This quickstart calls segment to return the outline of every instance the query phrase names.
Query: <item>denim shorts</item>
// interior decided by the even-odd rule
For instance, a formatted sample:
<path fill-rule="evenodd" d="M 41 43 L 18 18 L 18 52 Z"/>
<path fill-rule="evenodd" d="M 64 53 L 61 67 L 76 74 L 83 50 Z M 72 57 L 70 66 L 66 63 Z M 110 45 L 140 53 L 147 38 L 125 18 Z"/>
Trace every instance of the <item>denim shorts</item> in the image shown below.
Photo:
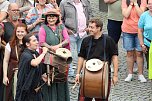
<path fill-rule="evenodd" d="M 123 46 L 127 51 L 131 51 L 135 49 L 138 51 L 142 51 L 139 41 L 138 36 L 137 34 L 131 34 L 124 32 L 123 33 Z"/>

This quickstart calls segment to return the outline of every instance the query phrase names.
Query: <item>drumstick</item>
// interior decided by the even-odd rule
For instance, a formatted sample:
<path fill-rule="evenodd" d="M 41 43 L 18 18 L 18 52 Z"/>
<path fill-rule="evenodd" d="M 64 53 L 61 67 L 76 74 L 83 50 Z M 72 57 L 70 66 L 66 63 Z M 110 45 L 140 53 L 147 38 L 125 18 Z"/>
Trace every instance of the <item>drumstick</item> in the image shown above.
<path fill-rule="evenodd" d="M 77 81 L 72 88 L 73 91 L 78 83 Z"/>

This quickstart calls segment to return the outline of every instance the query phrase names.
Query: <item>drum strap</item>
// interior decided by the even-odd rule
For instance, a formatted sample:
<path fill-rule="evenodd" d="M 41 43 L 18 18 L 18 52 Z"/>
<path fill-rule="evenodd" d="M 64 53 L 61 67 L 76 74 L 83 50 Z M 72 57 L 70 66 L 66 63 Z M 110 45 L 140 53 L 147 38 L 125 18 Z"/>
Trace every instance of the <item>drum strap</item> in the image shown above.
<path fill-rule="evenodd" d="M 104 37 L 104 61 L 106 61 L 106 51 L 105 53 L 106 49 L 105 51 L 106 47 L 106 36 L 104 35 L 103 39 Z"/>
<path fill-rule="evenodd" d="M 103 36 L 104 44 L 103 42 L 104 46 L 104 64 L 105 66 L 106 58 L 106 51 L 105 53 L 106 49 L 105 51 L 106 47 L 106 36 L 105 35 Z M 103 90 L 105 90 L 104 85 L 104 81 L 103 83 L 104 76 L 102 74 L 102 90 Z M 105 92 L 103 91 L 103 95 L 102 93 L 103 97 L 102 95 L 102 101 L 105 101 L 106 100 L 105 96 Z M 106 71 L 104 69 L 106 68 L 101 69 L 104 71 Z M 103 73 L 104 73 L 104 72 L 103 71 Z"/>
<path fill-rule="evenodd" d="M 106 45 L 106 35 L 103 35 L 103 38 L 104 42 L 102 42 L 104 45 L 104 61 L 106 61 L 106 51 L 105 53 Z M 92 36 L 89 42 L 89 47 L 87 55 L 87 59 L 85 60 L 88 60 L 90 51 L 92 44 Z"/>
<path fill-rule="evenodd" d="M 89 47 L 87 55 L 87 59 L 85 60 L 88 60 L 90 51 L 92 44 L 92 35 L 91 38 L 89 42 Z"/>

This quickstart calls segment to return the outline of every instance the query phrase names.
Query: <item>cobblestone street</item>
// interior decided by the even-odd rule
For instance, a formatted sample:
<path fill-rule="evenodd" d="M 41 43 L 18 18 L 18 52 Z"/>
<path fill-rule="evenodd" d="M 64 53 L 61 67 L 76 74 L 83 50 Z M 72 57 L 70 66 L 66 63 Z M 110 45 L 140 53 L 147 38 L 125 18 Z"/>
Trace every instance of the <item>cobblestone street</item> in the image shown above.
<path fill-rule="evenodd" d="M 111 86 L 111 90 L 109 98 L 109 101 L 152 101 L 152 81 L 148 80 L 148 73 L 146 67 L 145 69 L 146 64 L 145 63 L 144 69 L 144 73 L 143 73 L 147 80 L 147 82 L 145 83 L 140 83 L 138 80 L 138 73 L 136 72 L 133 76 L 134 80 L 128 83 L 123 80 L 127 77 L 127 70 L 126 57 L 126 53 L 124 49 L 123 50 L 122 41 L 122 37 L 119 42 L 119 81 L 117 85 L 115 86 Z M 93 11 L 93 16 L 100 17 L 102 20 L 104 24 L 104 26 L 103 31 L 106 32 L 107 20 L 107 14 L 104 12 L 99 11 L 99 0 L 90 0 Z M 79 86 L 76 86 L 76 88 L 73 92 L 71 89 L 74 84 L 69 84 L 70 94 L 71 101 L 77 101 L 77 98 Z"/>

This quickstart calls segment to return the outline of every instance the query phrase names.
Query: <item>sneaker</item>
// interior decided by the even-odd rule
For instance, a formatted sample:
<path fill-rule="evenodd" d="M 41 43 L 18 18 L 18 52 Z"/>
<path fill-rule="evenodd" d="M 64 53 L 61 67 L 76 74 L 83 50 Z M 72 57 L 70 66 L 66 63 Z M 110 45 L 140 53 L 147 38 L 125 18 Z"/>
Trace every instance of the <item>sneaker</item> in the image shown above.
<path fill-rule="evenodd" d="M 132 81 L 133 77 L 132 74 L 128 74 L 127 78 L 124 80 L 127 82 Z"/>
<path fill-rule="evenodd" d="M 141 74 L 142 75 L 138 75 L 138 81 L 139 79 L 141 83 L 142 82 L 143 84 L 143 82 L 147 82 L 147 81 L 143 75 Z"/>

